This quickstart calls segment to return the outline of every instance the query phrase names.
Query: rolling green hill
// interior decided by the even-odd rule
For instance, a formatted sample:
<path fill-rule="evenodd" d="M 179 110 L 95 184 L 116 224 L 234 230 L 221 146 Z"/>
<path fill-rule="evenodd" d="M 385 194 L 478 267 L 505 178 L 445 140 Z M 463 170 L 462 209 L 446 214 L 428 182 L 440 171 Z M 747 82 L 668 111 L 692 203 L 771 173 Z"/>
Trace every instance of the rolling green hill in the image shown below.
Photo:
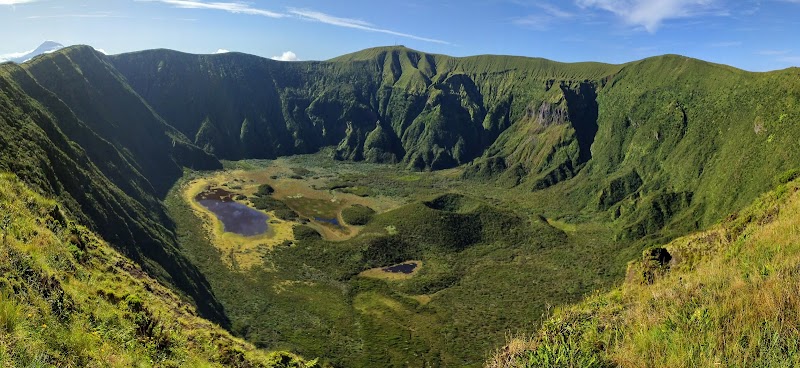
<path fill-rule="evenodd" d="M 398 47 L 373 48 L 322 62 L 280 62 L 244 54 L 191 55 L 165 49 L 106 56 L 86 46 L 76 46 L 38 57 L 26 64 L 0 64 L 0 170 L 13 173 L 30 189 L 57 202 L 64 215 L 88 227 L 152 277 L 174 288 L 182 302 L 194 304 L 199 314 L 264 348 L 280 347 L 327 359 L 339 365 L 367 365 L 379 356 L 387 366 L 401 365 L 412 356 L 422 362 L 453 366 L 480 364 L 506 331 L 538 323 L 547 303 L 573 303 L 588 292 L 620 282 L 630 255 L 714 224 L 752 202 L 800 163 L 800 69 L 753 73 L 671 54 L 623 64 L 572 63 L 508 56 L 446 57 Z M 271 268 L 246 275 L 226 269 L 196 219 L 176 197 L 176 183 L 199 172 L 223 169 L 221 161 L 272 158 L 322 151 L 337 160 L 386 164 L 383 178 L 362 176 L 365 192 L 404 193 L 407 204 L 383 214 L 353 214 L 366 233 L 344 242 L 322 241 L 311 228 L 295 227 L 296 245 L 271 253 Z M 393 284 L 359 277 L 363 270 L 418 258 L 426 267 L 413 279 Z M 412 182 L 394 174 L 405 171 L 433 171 L 424 175 L 407 172 Z M 283 284 L 296 285 L 293 292 L 283 292 Z"/>

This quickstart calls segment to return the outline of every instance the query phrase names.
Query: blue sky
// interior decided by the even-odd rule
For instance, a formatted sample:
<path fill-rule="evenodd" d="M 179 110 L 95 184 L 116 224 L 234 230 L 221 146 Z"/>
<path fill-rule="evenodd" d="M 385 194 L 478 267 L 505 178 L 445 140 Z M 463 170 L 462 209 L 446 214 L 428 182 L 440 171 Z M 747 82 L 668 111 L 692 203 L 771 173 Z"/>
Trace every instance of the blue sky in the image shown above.
<path fill-rule="evenodd" d="M 220 49 L 288 59 L 323 60 L 369 47 L 400 44 L 423 51 L 459 56 L 483 54 L 501 54 L 541 57 L 565 62 L 590 61 L 620 63 L 668 53 L 680 54 L 754 71 L 774 70 L 800 65 L 800 0 L 440 0 L 399 0 L 393 1 L 337 0 L 236 1 L 230 0 L 0 0 L 0 34 L 4 35 L 0 55 L 30 50 L 45 40 L 54 40 L 64 44 L 88 44 L 111 54 L 154 48 L 167 48 L 194 53 L 212 53 Z"/>

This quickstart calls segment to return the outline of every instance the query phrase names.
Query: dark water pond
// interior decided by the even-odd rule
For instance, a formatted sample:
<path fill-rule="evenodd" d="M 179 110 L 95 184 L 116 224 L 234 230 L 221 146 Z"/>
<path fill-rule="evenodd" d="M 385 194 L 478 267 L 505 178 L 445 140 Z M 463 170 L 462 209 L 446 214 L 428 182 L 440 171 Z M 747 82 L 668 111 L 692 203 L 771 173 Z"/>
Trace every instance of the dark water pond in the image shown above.
<path fill-rule="evenodd" d="M 385 272 L 396 273 L 411 274 L 416 268 L 418 263 L 410 262 L 409 263 L 405 263 L 393 266 L 383 268 L 382 270 Z"/>
<path fill-rule="evenodd" d="M 222 189 L 211 189 L 198 194 L 195 198 L 196 201 L 211 211 L 223 224 L 224 231 L 234 233 L 245 236 L 251 236 L 263 234 L 268 230 L 268 226 L 267 222 L 269 218 L 265 213 L 251 208 L 243 204 L 233 201 L 234 194 Z"/>
<path fill-rule="evenodd" d="M 341 226 L 338 220 L 338 218 L 334 218 L 328 219 L 327 218 L 315 217 L 315 220 L 319 222 L 322 222 L 330 224 L 339 227 L 337 226 Z"/>

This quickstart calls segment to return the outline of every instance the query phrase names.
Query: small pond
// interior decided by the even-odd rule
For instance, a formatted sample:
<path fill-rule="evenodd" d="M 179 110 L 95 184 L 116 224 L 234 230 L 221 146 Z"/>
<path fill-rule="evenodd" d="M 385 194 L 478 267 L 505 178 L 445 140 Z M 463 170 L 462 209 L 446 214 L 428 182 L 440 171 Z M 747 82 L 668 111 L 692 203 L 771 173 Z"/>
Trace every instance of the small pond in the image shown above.
<path fill-rule="evenodd" d="M 328 218 L 315 217 L 315 221 L 323 223 L 326 223 L 334 226 L 339 227 L 341 226 L 339 221 L 338 218 L 332 218 L 328 219 Z"/>
<path fill-rule="evenodd" d="M 410 262 L 383 268 L 382 271 L 386 272 L 395 273 L 411 274 L 417 268 L 418 264 L 414 262 Z"/>
<path fill-rule="evenodd" d="M 253 236 L 263 234 L 267 232 L 268 226 L 267 222 L 269 218 L 265 213 L 254 209 L 248 206 L 234 201 L 233 198 L 234 194 L 222 189 L 215 188 L 207 190 L 197 195 L 194 199 L 203 206 L 211 211 L 223 224 L 224 231 L 234 233 L 245 236 Z"/>

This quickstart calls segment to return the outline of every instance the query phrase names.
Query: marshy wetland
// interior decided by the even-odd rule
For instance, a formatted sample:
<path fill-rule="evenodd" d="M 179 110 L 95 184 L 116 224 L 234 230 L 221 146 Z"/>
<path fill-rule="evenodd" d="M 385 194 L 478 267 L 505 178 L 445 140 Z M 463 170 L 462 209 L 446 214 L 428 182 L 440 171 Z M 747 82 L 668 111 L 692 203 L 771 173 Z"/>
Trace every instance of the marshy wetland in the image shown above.
<path fill-rule="evenodd" d="M 578 219 L 548 209 L 557 192 L 529 195 L 520 201 L 519 189 L 499 190 L 489 183 L 463 179 L 459 169 L 430 172 L 412 172 L 394 166 L 334 161 L 324 152 L 315 155 L 295 156 L 271 160 L 228 161 L 221 172 L 188 172 L 166 200 L 186 253 L 203 271 L 230 317 L 233 331 L 262 347 L 291 349 L 308 356 L 337 357 L 330 362 L 342 366 L 404 365 L 409 354 L 434 366 L 481 366 L 491 350 L 503 343 L 512 329 L 537 324 L 548 306 L 577 300 L 585 293 L 606 287 L 623 276 L 626 262 L 639 250 L 617 246 L 606 223 L 590 216 Z M 220 193 L 225 200 L 267 217 L 265 232 L 238 234 L 201 202 L 205 193 Z"/>

